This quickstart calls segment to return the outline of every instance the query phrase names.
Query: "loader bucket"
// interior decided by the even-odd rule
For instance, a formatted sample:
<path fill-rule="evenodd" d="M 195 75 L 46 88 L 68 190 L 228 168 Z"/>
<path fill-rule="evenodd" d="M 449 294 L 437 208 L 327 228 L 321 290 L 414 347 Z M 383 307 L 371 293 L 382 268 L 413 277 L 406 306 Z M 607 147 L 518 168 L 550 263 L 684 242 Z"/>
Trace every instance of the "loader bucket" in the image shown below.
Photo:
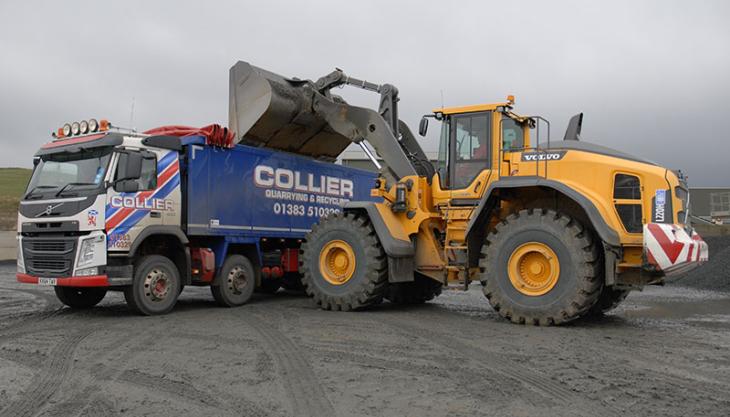
<path fill-rule="evenodd" d="M 346 137 L 333 131 L 327 122 L 312 111 L 312 98 L 314 87 L 312 81 L 289 79 L 254 66 L 240 60 L 230 69 L 229 112 L 229 130 L 235 132 L 235 142 L 255 146 L 261 146 L 326 160 L 334 160 L 352 141 Z"/>

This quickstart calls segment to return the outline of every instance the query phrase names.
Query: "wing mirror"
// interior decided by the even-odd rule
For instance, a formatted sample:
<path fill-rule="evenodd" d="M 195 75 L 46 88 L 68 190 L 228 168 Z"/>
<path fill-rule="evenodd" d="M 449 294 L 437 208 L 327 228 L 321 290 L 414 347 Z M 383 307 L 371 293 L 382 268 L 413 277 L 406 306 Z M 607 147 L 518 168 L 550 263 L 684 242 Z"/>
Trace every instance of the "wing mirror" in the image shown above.
<path fill-rule="evenodd" d="M 428 120 L 426 116 L 423 116 L 419 124 L 419 135 L 425 137 L 427 133 L 428 127 Z"/>
<path fill-rule="evenodd" d="M 139 191 L 139 184 L 136 180 L 130 179 L 125 179 L 127 180 L 122 180 L 115 183 L 114 188 L 117 192 L 135 193 Z"/>
<path fill-rule="evenodd" d="M 127 152 L 120 154 L 117 173 L 117 181 L 139 179 L 141 175 L 142 159 L 143 159 L 141 154 L 137 152 Z"/>

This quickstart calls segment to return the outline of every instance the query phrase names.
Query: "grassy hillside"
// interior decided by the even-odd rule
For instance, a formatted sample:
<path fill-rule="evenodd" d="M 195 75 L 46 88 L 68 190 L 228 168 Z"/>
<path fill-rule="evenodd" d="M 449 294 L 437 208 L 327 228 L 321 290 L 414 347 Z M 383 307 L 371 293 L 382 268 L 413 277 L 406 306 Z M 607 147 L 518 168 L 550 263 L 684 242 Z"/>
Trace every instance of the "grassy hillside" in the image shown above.
<path fill-rule="evenodd" d="M 31 170 L 22 168 L 0 168 L 0 230 L 14 230 L 16 226 L 17 210 L 20 198 L 24 191 L 31 174 Z"/>

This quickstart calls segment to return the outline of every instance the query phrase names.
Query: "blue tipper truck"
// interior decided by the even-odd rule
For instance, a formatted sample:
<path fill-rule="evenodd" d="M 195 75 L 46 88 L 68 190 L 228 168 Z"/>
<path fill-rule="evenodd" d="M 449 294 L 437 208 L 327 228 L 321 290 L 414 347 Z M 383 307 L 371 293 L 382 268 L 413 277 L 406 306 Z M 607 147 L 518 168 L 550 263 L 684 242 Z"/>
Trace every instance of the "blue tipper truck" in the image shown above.
<path fill-rule="evenodd" d="M 35 154 L 35 168 L 18 212 L 18 282 L 53 286 L 60 301 L 73 308 L 88 308 L 100 302 L 108 290 L 123 290 L 128 306 L 144 315 L 169 313 L 185 285 L 210 286 L 216 302 L 227 307 L 246 304 L 255 288 L 265 291 L 298 286 L 298 250 L 303 238 L 320 217 L 339 211 L 347 201 L 368 200 L 376 177 L 373 173 L 260 146 L 235 145 L 225 129 L 203 130 L 193 135 L 141 134 L 113 128 L 108 122 L 92 120 L 65 126 Z"/>

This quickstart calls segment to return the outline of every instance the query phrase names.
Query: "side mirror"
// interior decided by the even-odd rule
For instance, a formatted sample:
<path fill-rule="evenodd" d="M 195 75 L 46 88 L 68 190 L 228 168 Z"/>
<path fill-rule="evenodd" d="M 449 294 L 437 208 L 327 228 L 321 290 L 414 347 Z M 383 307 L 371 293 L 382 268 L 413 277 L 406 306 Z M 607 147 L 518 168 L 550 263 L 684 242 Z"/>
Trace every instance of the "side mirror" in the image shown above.
<path fill-rule="evenodd" d="M 139 184 L 137 181 L 130 179 L 126 179 L 117 182 L 114 186 L 115 191 L 120 192 L 125 192 L 130 193 L 139 191 Z"/>
<path fill-rule="evenodd" d="M 425 137 L 427 133 L 428 127 L 428 120 L 424 115 L 421 120 L 419 124 L 419 135 Z"/>
<path fill-rule="evenodd" d="M 130 152 L 128 153 L 121 153 L 118 165 L 118 174 L 116 180 L 118 181 L 139 179 L 141 175 L 142 159 L 142 154 L 135 152 Z"/>

